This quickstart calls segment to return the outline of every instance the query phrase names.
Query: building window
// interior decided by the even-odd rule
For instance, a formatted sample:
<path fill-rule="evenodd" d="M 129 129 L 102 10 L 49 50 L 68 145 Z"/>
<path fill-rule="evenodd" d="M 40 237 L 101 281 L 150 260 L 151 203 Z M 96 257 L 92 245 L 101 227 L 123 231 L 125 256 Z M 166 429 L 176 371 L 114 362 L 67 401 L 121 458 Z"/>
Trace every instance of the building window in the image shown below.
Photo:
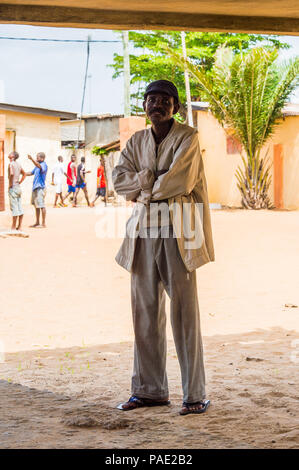
<path fill-rule="evenodd" d="M 226 150 L 227 154 L 240 154 L 242 150 L 242 146 L 238 139 L 235 137 L 231 135 L 230 135 L 226 137 Z"/>

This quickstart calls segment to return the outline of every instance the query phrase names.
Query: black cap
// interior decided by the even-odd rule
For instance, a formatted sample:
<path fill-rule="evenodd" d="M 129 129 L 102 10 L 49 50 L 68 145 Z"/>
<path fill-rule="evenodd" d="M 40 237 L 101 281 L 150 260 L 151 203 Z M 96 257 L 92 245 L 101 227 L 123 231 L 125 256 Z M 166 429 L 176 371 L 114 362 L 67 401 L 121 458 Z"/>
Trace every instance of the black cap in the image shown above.
<path fill-rule="evenodd" d="M 178 91 L 175 85 L 171 82 L 167 80 L 156 80 L 158 81 L 151 82 L 147 87 L 144 94 L 144 99 L 146 99 L 147 95 L 151 93 L 164 93 L 175 98 L 179 101 Z"/>

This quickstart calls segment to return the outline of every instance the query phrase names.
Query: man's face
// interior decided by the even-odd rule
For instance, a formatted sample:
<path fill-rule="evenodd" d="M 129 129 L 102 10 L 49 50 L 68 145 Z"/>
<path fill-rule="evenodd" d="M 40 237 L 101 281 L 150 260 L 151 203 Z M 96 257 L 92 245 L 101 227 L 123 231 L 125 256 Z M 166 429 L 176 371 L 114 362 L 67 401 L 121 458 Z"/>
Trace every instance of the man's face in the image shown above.
<path fill-rule="evenodd" d="M 72 162 L 75 162 L 76 161 L 76 157 L 74 156 L 72 156 L 71 159 Z"/>
<path fill-rule="evenodd" d="M 150 93 L 147 97 L 143 104 L 144 110 L 152 123 L 157 124 L 170 120 L 177 111 L 179 106 L 174 102 L 174 98 L 164 93 Z"/>
<path fill-rule="evenodd" d="M 12 154 L 8 155 L 8 158 L 10 161 L 11 164 L 15 159 L 14 155 L 10 155 Z"/>
<path fill-rule="evenodd" d="M 58 160 L 58 161 L 62 163 L 63 161 L 63 157 L 59 157 Z"/>
<path fill-rule="evenodd" d="M 40 163 L 44 161 L 45 159 L 45 157 L 41 155 L 38 154 L 36 158 L 37 162 Z"/>

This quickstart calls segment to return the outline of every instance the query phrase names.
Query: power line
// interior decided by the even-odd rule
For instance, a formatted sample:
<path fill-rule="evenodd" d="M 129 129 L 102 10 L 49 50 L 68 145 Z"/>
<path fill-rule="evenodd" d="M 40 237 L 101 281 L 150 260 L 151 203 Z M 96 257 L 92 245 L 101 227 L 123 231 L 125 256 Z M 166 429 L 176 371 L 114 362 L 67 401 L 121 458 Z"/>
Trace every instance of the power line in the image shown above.
<path fill-rule="evenodd" d="M 8 40 L 29 41 L 33 41 L 50 42 L 54 42 L 75 43 L 87 43 L 88 41 L 89 40 L 81 39 L 83 40 L 60 39 L 40 38 L 26 38 L 6 37 L 0 37 L 0 40 Z M 90 39 L 89 43 L 119 43 L 122 41 L 120 40 L 94 40 Z"/>

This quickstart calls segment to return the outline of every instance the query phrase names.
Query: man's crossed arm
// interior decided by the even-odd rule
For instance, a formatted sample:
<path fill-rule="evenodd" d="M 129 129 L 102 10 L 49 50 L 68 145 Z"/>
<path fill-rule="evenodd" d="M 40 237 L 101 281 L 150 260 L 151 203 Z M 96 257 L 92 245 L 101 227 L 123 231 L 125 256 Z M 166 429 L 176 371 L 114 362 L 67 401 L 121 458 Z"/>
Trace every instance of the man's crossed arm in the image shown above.
<path fill-rule="evenodd" d="M 184 141 L 176 153 L 173 161 L 168 170 L 160 170 L 155 173 L 150 169 L 146 168 L 138 172 L 131 157 L 130 150 L 126 149 L 122 152 L 119 163 L 113 171 L 113 177 L 115 189 L 118 193 L 125 196 L 126 200 L 137 201 L 145 204 L 154 201 L 162 200 L 181 195 L 190 194 L 197 182 L 199 177 L 199 172 L 202 167 L 202 161 L 197 134 L 193 134 Z"/>

